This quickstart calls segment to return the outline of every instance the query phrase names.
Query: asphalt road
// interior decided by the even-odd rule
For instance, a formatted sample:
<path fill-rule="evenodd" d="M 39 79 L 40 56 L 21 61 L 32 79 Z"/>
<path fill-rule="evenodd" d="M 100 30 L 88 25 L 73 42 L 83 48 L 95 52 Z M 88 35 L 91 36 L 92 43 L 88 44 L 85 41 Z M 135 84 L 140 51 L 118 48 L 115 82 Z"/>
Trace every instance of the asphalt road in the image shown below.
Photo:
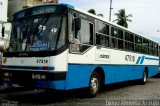
<path fill-rule="evenodd" d="M 144 106 L 148 105 L 153 106 L 160 106 L 160 75 L 157 76 L 149 79 L 148 78 L 148 82 L 144 85 L 136 84 L 139 82 L 135 81 L 132 81 L 118 84 L 114 84 L 106 86 L 104 91 L 100 92 L 98 96 L 94 98 L 89 98 L 85 96 L 84 95 L 84 91 L 82 90 L 74 90 L 66 92 L 58 91 L 51 92 L 47 92 L 43 90 L 34 90 L 22 88 L 15 89 L 5 89 L 0 87 L 1 88 L 0 93 L 0 105 L 5 106 L 121 106 L 134 106 L 132 105 L 139 106 Z"/>

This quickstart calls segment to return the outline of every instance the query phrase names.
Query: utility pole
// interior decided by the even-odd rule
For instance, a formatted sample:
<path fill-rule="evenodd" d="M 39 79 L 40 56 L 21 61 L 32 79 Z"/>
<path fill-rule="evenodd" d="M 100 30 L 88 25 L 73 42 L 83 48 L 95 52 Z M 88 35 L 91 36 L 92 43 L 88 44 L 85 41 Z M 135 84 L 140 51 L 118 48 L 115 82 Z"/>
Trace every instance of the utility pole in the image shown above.
<path fill-rule="evenodd" d="M 110 12 L 109 17 L 109 21 L 111 21 L 111 10 L 113 9 L 112 6 L 112 0 L 110 0 Z"/>

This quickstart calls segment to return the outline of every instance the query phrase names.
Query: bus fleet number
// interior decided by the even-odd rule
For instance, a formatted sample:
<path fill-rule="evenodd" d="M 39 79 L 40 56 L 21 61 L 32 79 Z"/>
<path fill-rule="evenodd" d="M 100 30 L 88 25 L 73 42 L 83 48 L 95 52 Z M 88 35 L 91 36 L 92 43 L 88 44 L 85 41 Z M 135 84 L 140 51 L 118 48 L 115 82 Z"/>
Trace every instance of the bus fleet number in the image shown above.
<path fill-rule="evenodd" d="M 35 62 L 39 63 L 43 63 L 47 64 L 48 62 L 48 60 L 42 59 L 37 59 L 37 61 Z"/>
<path fill-rule="evenodd" d="M 134 62 L 135 60 L 135 56 L 131 55 L 126 55 L 125 58 L 126 61 Z"/>

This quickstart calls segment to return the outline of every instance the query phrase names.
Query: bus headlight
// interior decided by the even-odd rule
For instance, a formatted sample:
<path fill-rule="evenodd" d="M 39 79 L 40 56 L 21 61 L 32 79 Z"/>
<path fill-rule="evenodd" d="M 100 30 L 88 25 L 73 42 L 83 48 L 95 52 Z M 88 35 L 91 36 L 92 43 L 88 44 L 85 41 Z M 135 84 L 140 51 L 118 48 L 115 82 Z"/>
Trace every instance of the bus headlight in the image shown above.
<path fill-rule="evenodd" d="M 3 57 L 2 63 L 5 64 L 7 63 L 7 58 L 5 57 Z"/>

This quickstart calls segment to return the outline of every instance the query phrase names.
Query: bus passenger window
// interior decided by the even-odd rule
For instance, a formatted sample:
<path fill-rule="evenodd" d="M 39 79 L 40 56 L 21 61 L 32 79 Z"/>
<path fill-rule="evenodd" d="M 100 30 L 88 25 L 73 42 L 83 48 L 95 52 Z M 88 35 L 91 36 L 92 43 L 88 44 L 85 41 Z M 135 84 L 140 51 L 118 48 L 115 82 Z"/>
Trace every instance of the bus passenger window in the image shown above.
<path fill-rule="evenodd" d="M 117 37 L 118 32 L 116 28 L 112 27 L 111 30 L 111 36 L 113 37 Z"/>
<path fill-rule="evenodd" d="M 109 35 L 109 25 L 105 24 L 104 22 L 100 21 L 97 20 L 96 23 L 96 32 L 107 35 Z"/>
<path fill-rule="evenodd" d="M 80 43 L 85 44 L 89 44 L 90 46 L 93 42 L 93 25 L 90 23 L 82 20 L 81 23 L 81 28 L 78 34 L 78 36 L 77 36 L 80 42 Z"/>
<path fill-rule="evenodd" d="M 109 37 L 104 35 L 98 34 L 97 32 L 96 37 L 96 44 L 104 47 L 109 47 Z"/>
<path fill-rule="evenodd" d="M 113 38 L 112 39 L 112 48 L 117 48 L 117 39 Z"/>
<path fill-rule="evenodd" d="M 118 49 L 123 49 L 123 40 L 119 40 L 118 38 Z"/>
<path fill-rule="evenodd" d="M 75 41 L 74 43 L 70 45 L 70 52 L 75 53 L 80 53 L 84 52 L 88 49 L 90 48 L 93 43 L 93 24 L 89 22 L 82 20 L 81 21 L 81 28 L 77 33 L 77 38 L 73 41 Z"/>

